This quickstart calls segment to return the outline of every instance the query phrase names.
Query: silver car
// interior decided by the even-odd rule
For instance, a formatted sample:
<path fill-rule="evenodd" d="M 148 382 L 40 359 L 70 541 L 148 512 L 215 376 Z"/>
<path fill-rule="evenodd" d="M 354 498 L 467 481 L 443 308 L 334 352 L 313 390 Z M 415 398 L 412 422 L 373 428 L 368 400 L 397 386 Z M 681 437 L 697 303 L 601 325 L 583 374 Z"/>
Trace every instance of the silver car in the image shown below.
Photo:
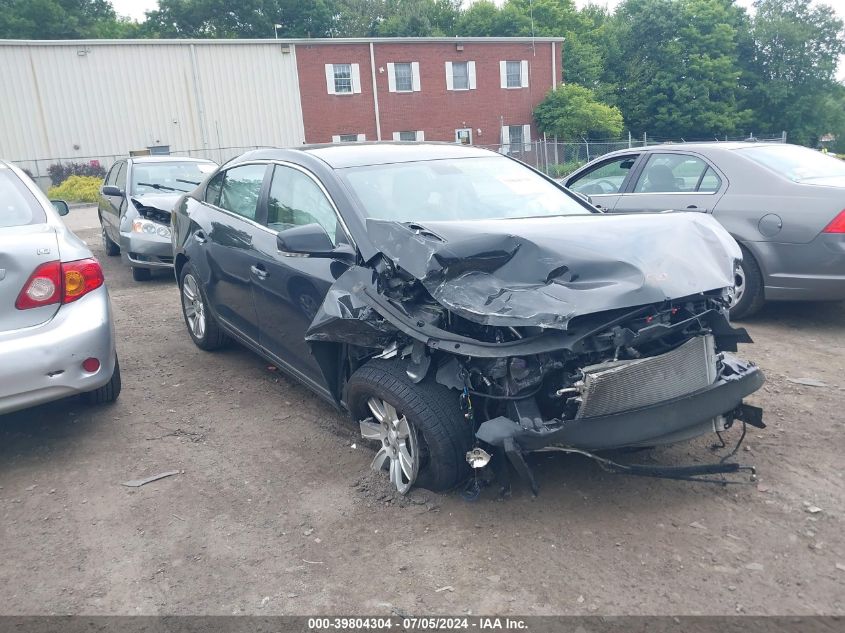
<path fill-rule="evenodd" d="M 121 254 L 124 261 L 132 267 L 133 278 L 137 281 L 146 281 L 151 278 L 152 270 L 158 268 L 173 268 L 173 258 L 170 231 L 170 212 L 181 194 L 191 191 L 216 169 L 216 163 L 207 160 L 173 156 L 149 156 L 130 158 L 116 161 L 105 178 L 98 205 L 104 248 L 109 256 Z"/>
<path fill-rule="evenodd" d="M 66 228 L 59 216 L 68 213 L 68 204 L 58 201 L 52 204 L 26 175 L 10 164 L 0 161 L 0 414 L 83 393 L 91 403 L 113 402 L 121 391 L 121 378 L 116 354 L 112 313 L 101 267 L 84 242 Z"/>
<path fill-rule="evenodd" d="M 739 318 L 755 313 L 766 300 L 845 300 L 845 162 L 817 151 L 789 144 L 721 143 L 662 145 L 619 151 L 599 157 L 562 180 L 567 187 L 590 198 L 594 205 L 608 212 L 631 212 L 690 211 L 712 214 L 740 244 L 744 259 L 737 271 L 732 317 Z"/>

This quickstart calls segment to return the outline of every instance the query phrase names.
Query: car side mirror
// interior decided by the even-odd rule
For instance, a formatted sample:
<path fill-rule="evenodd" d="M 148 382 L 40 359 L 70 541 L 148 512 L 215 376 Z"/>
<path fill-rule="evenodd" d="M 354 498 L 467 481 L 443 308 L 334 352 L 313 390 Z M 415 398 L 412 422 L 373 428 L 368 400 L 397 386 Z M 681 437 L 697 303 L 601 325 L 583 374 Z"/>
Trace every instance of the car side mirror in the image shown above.
<path fill-rule="evenodd" d="M 66 201 L 62 200 L 50 200 L 53 206 L 59 214 L 61 216 L 66 216 L 70 210 L 69 205 Z"/>
<path fill-rule="evenodd" d="M 102 187 L 102 194 L 106 196 L 124 197 L 124 192 L 116 186 L 111 185 L 107 185 Z"/>
<path fill-rule="evenodd" d="M 318 224 L 312 223 L 306 225 L 293 227 L 279 232 L 277 236 L 277 248 L 282 254 L 329 258 L 334 256 L 335 247 L 325 230 Z"/>

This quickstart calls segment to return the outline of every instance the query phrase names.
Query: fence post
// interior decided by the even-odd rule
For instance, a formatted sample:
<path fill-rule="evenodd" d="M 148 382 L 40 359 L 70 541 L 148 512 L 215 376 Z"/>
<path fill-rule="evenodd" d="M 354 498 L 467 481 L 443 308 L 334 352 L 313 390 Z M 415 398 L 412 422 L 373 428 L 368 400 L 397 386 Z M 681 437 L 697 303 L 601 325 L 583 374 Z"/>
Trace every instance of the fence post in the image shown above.
<path fill-rule="evenodd" d="M 629 129 L 628 136 L 628 148 L 631 149 L 632 147 L 632 136 L 630 131 Z"/>
<path fill-rule="evenodd" d="M 782 131 L 782 138 L 781 142 L 784 143 L 788 142 L 787 141 L 787 133 L 784 129 L 784 131 Z"/>
<path fill-rule="evenodd" d="M 647 147 L 647 134 L 645 131 L 643 134 L 643 146 L 646 147 Z"/>
<path fill-rule="evenodd" d="M 544 131 L 543 136 L 544 161 L 545 165 L 544 171 L 547 175 L 551 171 L 549 170 L 548 149 L 548 142 L 546 133 Z"/>
<path fill-rule="evenodd" d="M 555 165 L 560 164 L 558 152 L 558 138 L 556 135 L 554 138 L 554 155 Z"/>

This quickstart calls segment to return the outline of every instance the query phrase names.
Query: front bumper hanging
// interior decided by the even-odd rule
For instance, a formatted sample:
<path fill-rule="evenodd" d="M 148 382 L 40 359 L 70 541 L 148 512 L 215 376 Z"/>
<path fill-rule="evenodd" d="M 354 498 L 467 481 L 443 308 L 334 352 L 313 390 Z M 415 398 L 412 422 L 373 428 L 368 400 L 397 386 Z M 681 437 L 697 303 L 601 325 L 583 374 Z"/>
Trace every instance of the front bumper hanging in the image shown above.
<path fill-rule="evenodd" d="M 732 357 L 727 371 L 708 387 L 689 394 L 642 408 L 606 415 L 565 420 L 541 420 L 534 398 L 513 403 L 510 417 L 501 416 L 481 423 L 475 435 L 478 439 L 493 447 L 497 453 L 506 455 L 519 474 L 529 481 L 535 494 L 539 488 L 524 458 L 527 452 L 550 450 L 579 453 L 597 460 L 610 472 L 681 479 L 694 479 L 700 476 L 736 472 L 750 468 L 727 462 L 678 468 L 622 465 L 591 454 L 596 451 L 667 444 L 675 438 L 689 438 L 707 431 L 718 431 L 712 421 L 721 418 L 728 427 L 735 419 L 763 429 L 761 409 L 743 404 L 743 398 L 759 389 L 764 384 L 764 375 L 756 366 Z"/>

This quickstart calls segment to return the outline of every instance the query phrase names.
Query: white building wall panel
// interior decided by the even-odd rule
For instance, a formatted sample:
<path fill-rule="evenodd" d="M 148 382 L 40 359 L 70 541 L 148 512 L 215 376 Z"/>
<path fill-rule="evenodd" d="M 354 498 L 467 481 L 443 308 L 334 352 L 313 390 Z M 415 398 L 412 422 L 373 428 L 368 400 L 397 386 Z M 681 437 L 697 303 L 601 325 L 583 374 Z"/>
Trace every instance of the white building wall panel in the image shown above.
<path fill-rule="evenodd" d="M 225 160 L 252 146 L 290 146 L 302 144 L 304 137 L 294 46 L 284 47 L 275 42 L 127 42 L 0 42 L 0 155 L 43 176 L 50 162 L 99 159 L 105 165 L 132 150 L 167 144 L 172 151 Z"/>

